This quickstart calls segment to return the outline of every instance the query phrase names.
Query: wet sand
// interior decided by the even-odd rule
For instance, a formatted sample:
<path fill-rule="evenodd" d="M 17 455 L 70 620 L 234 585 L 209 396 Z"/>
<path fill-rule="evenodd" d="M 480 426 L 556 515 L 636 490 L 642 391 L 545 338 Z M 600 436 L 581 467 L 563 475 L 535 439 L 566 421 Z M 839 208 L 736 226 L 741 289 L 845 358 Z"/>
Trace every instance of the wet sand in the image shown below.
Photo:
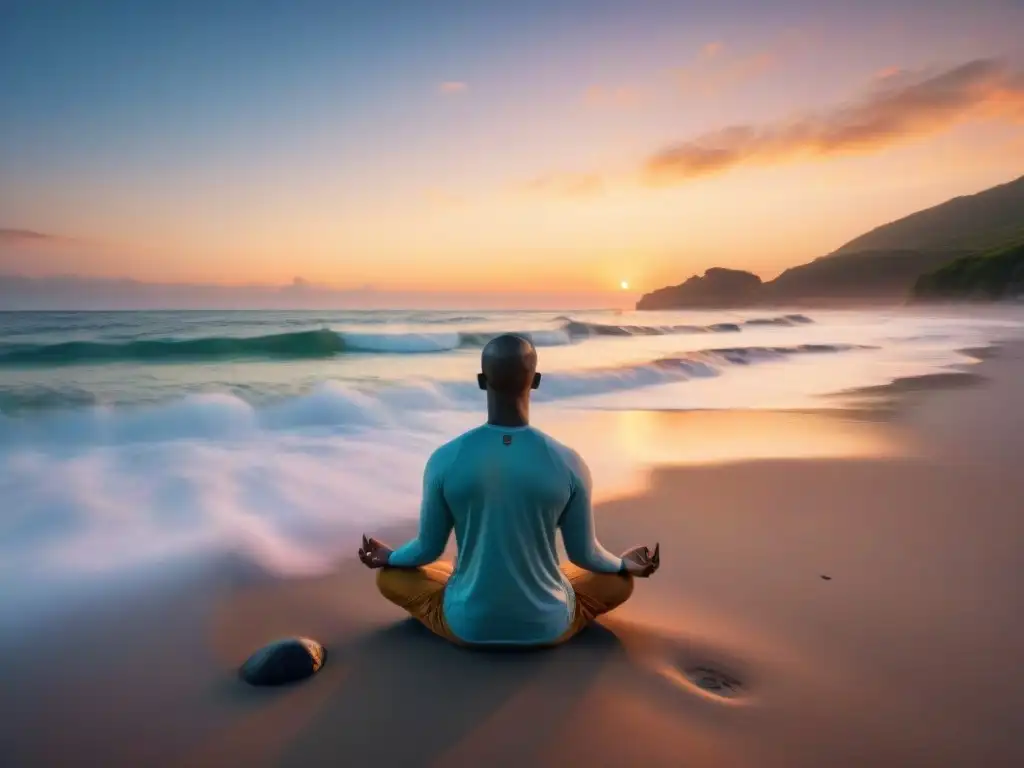
<path fill-rule="evenodd" d="M 1019 584 L 1024 557 L 1024 346 L 1010 345 L 977 366 L 970 387 L 919 387 L 884 421 L 859 420 L 858 415 L 704 413 L 688 419 L 642 421 L 648 435 L 678 429 L 682 466 L 658 468 L 640 495 L 620 496 L 598 509 L 598 532 L 611 549 L 661 541 L 663 567 L 654 579 L 639 584 L 630 602 L 577 639 L 556 651 L 494 654 L 459 650 L 429 635 L 376 595 L 372 575 L 352 560 L 327 577 L 278 581 L 231 561 L 198 566 L 185 581 L 89 606 L 4 642 L 0 664 L 0 742 L 5 766 L 319 765 L 880 766 L 1024 765 L 1024 734 L 1018 724 L 1024 699 L 1024 594 Z M 309 634 L 328 647 L 327 665 L 309 681 L 284 689 L 251 689 L 236 679 L 236 667 L 260 644 L 292 634 Z M 701 433 L 719 447 L 706 463 L 686 460 Z M 729 443 L 748 445 L 730 457 Z"/>

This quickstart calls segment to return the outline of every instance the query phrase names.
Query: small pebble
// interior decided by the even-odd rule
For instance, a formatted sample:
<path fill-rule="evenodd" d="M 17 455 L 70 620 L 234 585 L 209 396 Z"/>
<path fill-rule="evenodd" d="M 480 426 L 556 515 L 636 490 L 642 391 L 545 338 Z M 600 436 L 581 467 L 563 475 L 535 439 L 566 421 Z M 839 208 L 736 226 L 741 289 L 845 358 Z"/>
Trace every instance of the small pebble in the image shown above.
<path fill-rule="evenodd" d="M 295 637 L 277 641 L 258 650 L 242 665 L 239 671 L 240 677 L 251 685 L 262 686 L 275 686 L 294 682 L 311 676 L 322 667 L 326 656 L 326 651 L 318 642 L 304 637 Z"/>

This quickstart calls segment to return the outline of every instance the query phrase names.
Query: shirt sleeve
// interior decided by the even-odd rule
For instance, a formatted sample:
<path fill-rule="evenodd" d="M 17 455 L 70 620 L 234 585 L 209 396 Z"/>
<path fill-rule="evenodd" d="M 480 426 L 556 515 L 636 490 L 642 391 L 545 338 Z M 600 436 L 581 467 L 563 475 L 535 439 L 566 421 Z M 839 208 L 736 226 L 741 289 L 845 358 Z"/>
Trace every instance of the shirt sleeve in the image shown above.
<path fill-rule="evenodd" d="M 614 555 L 604 548 L 597 539 L 591 503 L 592 485 L 590 473 L 585 463 L 577 457 L 576 466 L 571 469 L 571 493 L 569 501 L 560 518 L 559 522 L 567 555 L 572 563 L 588 571 L 600 573 L 612 573 L 620 571 L 623 565 L 622 558 Z"/>
<path fill-rule="evenodd" d="M 440 452 L 435 452 L 428 462 L 424 472 L 423 486 L 418 535 L 390 554 L 388 565 L 396 567 L 416 567 L 434 562 L 442 555 L 454 524 L 452 516 L 443 494 L 443 464 Z"/>

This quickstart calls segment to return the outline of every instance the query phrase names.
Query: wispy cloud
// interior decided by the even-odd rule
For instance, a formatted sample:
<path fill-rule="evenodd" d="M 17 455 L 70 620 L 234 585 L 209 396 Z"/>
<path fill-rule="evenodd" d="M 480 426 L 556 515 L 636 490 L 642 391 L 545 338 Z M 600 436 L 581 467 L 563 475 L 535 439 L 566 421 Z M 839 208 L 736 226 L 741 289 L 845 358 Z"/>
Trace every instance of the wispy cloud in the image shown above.
<path fill-rule="evenodd" d="M 709 42 L 702 47 L 701 54 L 706 58 L 714 58 L 723 50 L 723 44 L 719 42 Z"/>
<path fill-rule="evenodd" d="M 897 66 L 889 66 L 891 67 L 886 67 L 880 70 L 874 75 L 877 80 L 888 80 L 898 76 L 904 73 L 903 69 Z"/>
<path fill-rule="evenodd" d="M 674 74 L 677 87 L 685 96 L 712 96 L 765 76 L 777 68 L 782 58 L 778 52 L 770 51 L 734 56 L 725 51 L 720 43 L 705 45 L 697 62 L 690 66 L 676 70 Z"/>
<path fill-rule="evenodd" d="M 589 108 L 621 109 L 649 105 L 667 98 L 676 101 L 679 95 L 704 98 L 717 95 L 769 74 L 805 45 L 805 37 L 796 29 L 783 36 L 765 50 L 744 53 L 736 52 L 719 41 L 708 42 L 698 49 L 690 64 L 660 73 L 654 80 L 642 86 L 598 84 L 592 85 L 583 92 L 582 102 Z"/>
<path fill-rule="evenodd" d="M 543 194 L 561 197 L 582 198 L 595 196 L 603 193 L 605 189 L 605 182 L 603 177 L 596 173 L 580 173 L 566 172 L 546 174 L 528 181 L 525 185 L 525 190 L 532 193 Z"/>
<path fill-rule="evenodd" d="M 689 98 L 707 98 L 717 96 L 768 76 L 782 68 L 807 51 L 813 39 L 804 28 L 791 28 L 761 47 L 740 49 L 720 40 L 711 40 L 699 48 L 691 62 L 671 71 L 675 91 Z"/>
<path fill-rule="evenodd" d="M 461 94 L 467 91 L 469 87 L 467 83 L 462 81 L 444 81 L 439 84 L 438 89 L 443 95 L 451 96 Z"/>
<path fill-rule="evenodd" d="M 0 228 L 0 244 L 41 244 L 47 242 L 56 242 L 62 240 L 63 238 L 33 230 L 18 228 Z"/>
<path fill-rule="evenodd" d="M 695 177 L 719 173 L 738 165 L 778 163 L 801 156 L 824 156 L 855 152 L 872 152 L 914 137 L 939 132 L 972 117 L 1024 117 L 1024 76 L 1010 70 L 1002 60 L 980 58 L 939 73 L 928 74 L 886 71 L 873 79 L 866 93 L 854 101 L 789 121 L 726 127 L 670 145 L 649 157 L 643 168 L 643 176 L 651 184 L 674 183 Z"/>

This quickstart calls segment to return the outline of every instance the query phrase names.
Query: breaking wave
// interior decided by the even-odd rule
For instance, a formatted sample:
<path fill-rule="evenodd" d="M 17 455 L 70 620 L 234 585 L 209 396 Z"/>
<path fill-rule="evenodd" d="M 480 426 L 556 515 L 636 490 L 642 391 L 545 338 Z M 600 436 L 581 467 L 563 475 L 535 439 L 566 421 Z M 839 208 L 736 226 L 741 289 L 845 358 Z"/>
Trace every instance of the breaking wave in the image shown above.
<path fill-rule="evenodd" d="M 161 405 L 135 406 L 104 406 L 91 401 L 87 392 L 71 389 L 65 402 L 59 403 L 60 389 L 37 393 L 27 390 L 18 393 L 27 403 L 10 402 L 15 393 L 7 393 L 6 409 L 13 414 L 45 398 L 50 409 L 66 411 L 51 418 L 31 419 L 0 414 L 0 444 L 45 436 L 65 441 L 130 442 L 190 438 L 243 437 L 255 431 L 319 427 L 352 429 L 399 426 L 415 418 L 418 412 L 479 410 L 483 395 L 474 382 L 422 381 L 372 388 L 327 381 L 306 394 L 253 404 L 240 394 L 228 392 L 193 395 Z M 733 347 L 713 348 L 642 362 L 548 374 L 534 398 L 540 403 L 615 393 L 721 375 L 729 367 L 783 359 L 797 355 L 836 353 L 865 348 L 846 344 L 807 344 L 781 347 Z"/>
<path fill-rule="evenodd" d="M 50 344 L 0 343 L 0 366 L 44 366 L 130 362 L 216 361 L 248 358 L 293 359 L 327 358 L 346 353 L 381 354 L 418 354 L 444 352 L 466 347 L 480 348 L 496 335 L 498 331 L 456 331 L 420 333 L 374 333 L 342 332 L 325 328 L 250 337 L 206 337 L 190 339 L 138 339 L 121 342 L 103 341 L 72 341 Z M 739 333 L 746 326 L 788 326 L 814 322 L 802 314 L 701 326 L 691 325 L 623 325 L 588 323 L 565 318 L 561 327 L 520 332 L 539 346 L 560 346 L 579 342 L 591 337 L 616 336 L 640 336 L 697 333 Z"/>

